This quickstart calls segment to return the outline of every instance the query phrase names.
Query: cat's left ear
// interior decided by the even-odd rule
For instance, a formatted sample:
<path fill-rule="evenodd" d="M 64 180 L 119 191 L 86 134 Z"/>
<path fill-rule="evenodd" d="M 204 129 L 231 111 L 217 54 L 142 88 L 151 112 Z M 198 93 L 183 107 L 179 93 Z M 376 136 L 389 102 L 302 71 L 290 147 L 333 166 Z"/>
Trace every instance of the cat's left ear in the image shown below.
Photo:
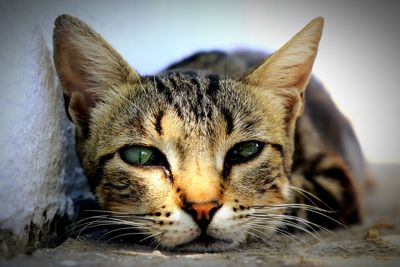
<path fill-rule="evenodd" d="M 271 92 L 280 97 L 288 113 L 286 119 L 292 123 L 302 110 L 305 86 L 306 88 L 311 74 L 312 68 L 317 52 L 319 43 L 322 33 L 324 21 L 322 17 L 318 17 L 312 21 L 307 25 L 288 42 L 281 48 L 243 78 L 242 81 L 263 91 Z"/>
<path fill-rule="evenodd" d="M 61 15 L 56 19 L 53 37 L 55 66 L 62 85 L 68 114 L 77 127 L 78 133 L 85 134 L 88 130 L 88 125 L 91 110 L 113 86 L 124 84 L 136 84 L 140 79 L 139 74 L 133 70 L 117 51 L 113 48 L 95 31 L 82 21 L 74 17 L 67 15 Z"/>

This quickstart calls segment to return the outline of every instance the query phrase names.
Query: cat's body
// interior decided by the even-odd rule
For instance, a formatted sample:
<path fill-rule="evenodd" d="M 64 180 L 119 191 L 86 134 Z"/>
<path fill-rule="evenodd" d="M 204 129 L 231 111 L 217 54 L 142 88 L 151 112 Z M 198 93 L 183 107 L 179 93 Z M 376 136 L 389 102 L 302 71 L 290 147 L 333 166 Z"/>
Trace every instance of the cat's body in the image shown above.
<path fill-rule="evenodd" d="M 281 49 L 267 60 L 256 53 L 245 52 L 228 55 L 220 52 L 201 53 L 173 65 L 160 75 L 141 77 L 98 35 L 81 21 L 69 16 L 62 16 L 57 19 L 54 34 L 54 59 L 64 91 L 70 117 L 77 127 L 77 150 L 87 177 L 101 207 L 112 216 L 103 219 L 141 232 L 161 246 L 174 249 L 213 251 L 234 248 L 254 236 L 264 237 L 286 226 L 302 229 L 313 228 L 313 223 L 329 228 L 337 226 L 337 219 L 347 224 L 360 221 L 360 205 L 354 177 L 363 176 L 365 168 L 360 148 L 349 124 L 339 112 L 317 81 L 308 82 L 322 29 L 322 19 L 315 19 Z M 305 99 L 304 114 L 299 119 Z"/>

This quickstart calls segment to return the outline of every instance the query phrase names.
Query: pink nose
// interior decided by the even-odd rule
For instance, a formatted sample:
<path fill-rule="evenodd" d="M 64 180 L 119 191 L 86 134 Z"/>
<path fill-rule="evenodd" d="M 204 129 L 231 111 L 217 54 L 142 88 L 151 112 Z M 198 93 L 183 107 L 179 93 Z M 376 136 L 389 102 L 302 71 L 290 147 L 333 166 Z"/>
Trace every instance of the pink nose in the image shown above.
<path fill-rule="evenodd" d="M 192 213 L 192 215 L 196 221 L 204 220 L 208 221 L 211 220 L 212 217 L 218 208 L 218 204 L 214 202 L 209 202 L 211 203 L 195 203 L 190 206 L 189 210 L 192 210 L 191 215 Z"/>
<path fill-rule="evenodd" d="M 184 208 L 183 209 L 192 216 L 194 220 L 198 225 L 203 232 L 205 232 L 214 215 L 221 206 L 218 202 L 214 201 L 213 202 L 201 203 L 196 203 L 186 204 Z"/>

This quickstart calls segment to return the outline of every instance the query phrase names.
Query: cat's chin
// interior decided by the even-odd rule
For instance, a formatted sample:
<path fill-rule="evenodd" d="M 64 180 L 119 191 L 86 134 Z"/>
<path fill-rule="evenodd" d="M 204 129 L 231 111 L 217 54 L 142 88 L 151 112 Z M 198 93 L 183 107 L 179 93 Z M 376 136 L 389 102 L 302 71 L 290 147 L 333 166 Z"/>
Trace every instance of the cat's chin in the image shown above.
<path fill-rule="evenodd" d="M 171 251 L 184 252 L 220 252 L 230 250 L 239 247 L 239 242 L 227 239 L 219 239 L 209 236 L 202 235 L 197 238 L 187 243 L 182 244 L 170 249 Z"/>

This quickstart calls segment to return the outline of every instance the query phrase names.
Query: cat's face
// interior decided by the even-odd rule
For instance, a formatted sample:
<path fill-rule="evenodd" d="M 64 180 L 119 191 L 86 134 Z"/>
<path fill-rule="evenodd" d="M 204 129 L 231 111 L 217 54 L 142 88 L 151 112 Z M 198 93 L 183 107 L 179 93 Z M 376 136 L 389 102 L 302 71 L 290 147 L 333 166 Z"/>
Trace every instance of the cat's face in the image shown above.
<path fill-rule="evenodd" d="M 129 67 L 115 51 L 87 26 L 75 18 L 64 16 L 57 19 L 55 33 L 55 62 L 69 105 L 69 113 L 77 128 L 77 150 L 90 183 L 102 208 L 116 216 L 123 217 L 127 225 L 144 233 L 162 246 L 169 248 L 192 250 L 222 250 L 234 247 L 245 241 L 248 237 L 264 235 L 275 230 L 279 225 L 280 217 L 285 211 L 284 205 L 291 200 L 289 173 L 293 148 L 293 134 L 295 121 L 301 110 L 303 90 L 308 79 L 322 27 L 322 21 L 314 21 L 295 37 L 300 40 L 280 51 L 284 54 L 290 52 L 298 54 L 301 49 L 293 44 L 307 46 L 310 51 L 301 51 L 304 55 L 285 64 L 280 55 L 274 57 L 241 79 L 233 79 L 211 75 L 171 72 L 159 76 L 141 77 Z M 258 209 L 269 209 L 269 216 L 261 218 Z M 261 229 L 256 222 L 261 219 L 267 221 Z M 272 78 L 264 73 L 277 72 Z"/>
<path fill-rule="evenodd" d="M 286 174 L 283 151 L 285 144 L 285 130 L 282 126 L 284 112 L 277 106 L 269 106 L 259 100 L 260 96 L 246 89 L 242 83 L 213 76 L 202 76 L 173 73 L 166 76 L 143 78 L 140 83 L 117 89 L 119 93 L 109 98 L 95 109 L 89 131 L 90 135 L 84 145 L 84 151 L 91 151 L 84 156 L 85 169 L 102 169 L 101 175 L 92 178 L 97 185 L 94 189 L 101 206 L 107 210 L 136 214 L 152 220 L 141 221 L 141 227 L 150 234 L 158 234 L 154 238 L 163 245 L 169 247 L 184 245 L 195 240 L 202 234 L 214 238 L 215 243 L 209 242 L 213 246 L 231 247 L 243 241 L 252 227 L 251 215 L 257 206 L 284 204 L 289 199 L 288 178 Z M 285 209 L 276 209 L 274 213 L 282 213 Z M 101 160 L 106 155 L 107 161 Z"/>

